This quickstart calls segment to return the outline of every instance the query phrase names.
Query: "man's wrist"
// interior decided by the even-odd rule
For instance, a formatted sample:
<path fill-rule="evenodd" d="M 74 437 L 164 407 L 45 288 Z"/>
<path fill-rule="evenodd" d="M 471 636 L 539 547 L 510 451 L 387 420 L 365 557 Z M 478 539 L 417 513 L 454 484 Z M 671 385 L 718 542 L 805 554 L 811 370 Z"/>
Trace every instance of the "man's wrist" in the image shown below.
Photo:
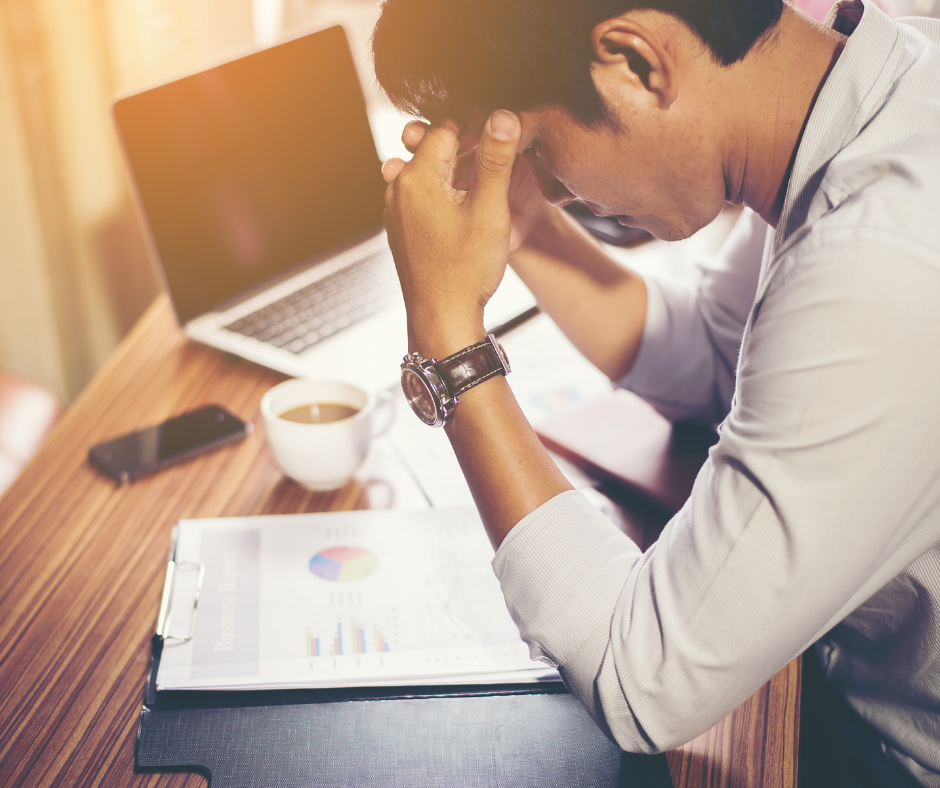
<path fill-rule="evenodd" d="M 476 324 L 462 324 L 450 321 L 440 324 L 409 325 L 409 350 L 418 352 L 422 357 L 443 359 L 468 347 L 482 341 L 487 337 L 482 321 Z"/>

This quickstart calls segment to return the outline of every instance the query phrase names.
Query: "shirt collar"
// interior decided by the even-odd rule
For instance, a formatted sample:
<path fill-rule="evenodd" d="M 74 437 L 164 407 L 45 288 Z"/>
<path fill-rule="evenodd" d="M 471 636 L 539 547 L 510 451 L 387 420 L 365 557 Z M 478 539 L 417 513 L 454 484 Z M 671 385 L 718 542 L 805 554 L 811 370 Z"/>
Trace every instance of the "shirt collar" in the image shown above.
<path fill-rule="evenodd" d="M 795 159 L 775 239 L 775 252 L 805 223 L 812 198 L 819 188 L 831 160 L 854 139 L 883 104 L 895 72 L 890 66 L 902 35 L 897 25 L 874 5 L 864 0 L 846 0 L 837 4 L 830 10 L 826 24 L 849 37 L 840 56 L 821 89 L 806 125 Z"/>

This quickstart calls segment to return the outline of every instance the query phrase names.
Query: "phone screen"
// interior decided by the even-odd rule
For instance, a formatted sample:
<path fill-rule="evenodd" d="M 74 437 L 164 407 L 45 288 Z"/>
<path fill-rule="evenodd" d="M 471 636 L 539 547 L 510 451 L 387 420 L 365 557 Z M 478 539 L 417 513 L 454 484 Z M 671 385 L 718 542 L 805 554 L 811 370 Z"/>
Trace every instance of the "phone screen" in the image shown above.
<path fill-rule="evenodd" d="M 128 480 L 157 471 L 182 460 L 241 439 L 250 430 L 248 425 L 219 406 L 213 404 L 171 419 L 161 424 L 96 446 L 89 451 L 90 460 L 109 474 L 121 480 Z"/>

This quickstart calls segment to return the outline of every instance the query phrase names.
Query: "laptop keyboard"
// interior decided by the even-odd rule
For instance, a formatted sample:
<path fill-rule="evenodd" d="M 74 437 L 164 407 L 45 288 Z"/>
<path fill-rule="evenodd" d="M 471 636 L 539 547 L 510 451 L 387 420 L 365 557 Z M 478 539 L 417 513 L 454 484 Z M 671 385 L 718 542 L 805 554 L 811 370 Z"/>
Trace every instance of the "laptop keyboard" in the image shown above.
<path fill-rule="evenodd" d="M 398 282 L 386 252 L 379 252 L 323 278 L 228 325 L 226 329 L 284 349 L 294 353 L 300 353 L 321 340 L 390 304 L 398 298 Z"/>

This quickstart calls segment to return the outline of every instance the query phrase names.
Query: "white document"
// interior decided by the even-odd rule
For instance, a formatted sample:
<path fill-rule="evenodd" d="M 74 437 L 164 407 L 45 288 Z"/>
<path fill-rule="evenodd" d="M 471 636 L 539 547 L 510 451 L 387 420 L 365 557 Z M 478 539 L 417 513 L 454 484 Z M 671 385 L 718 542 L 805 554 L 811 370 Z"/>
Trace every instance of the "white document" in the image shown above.
<path fill-rule="evenodd" d="M 227 689 L 517 682 L 557 679 L 557 673 L 532 660 L 509 615 L 490 563 L 493 554 L 476 511 L 470 508 L 413 511 L 349 512 L 181 521 L 174 557 L 179 567 L 170 610 L 170 635 L 186 635 L 194 621 L 194 637 L 186 642 L 166 640 L 157 679 L 157 689 Z M 197 573 L 186 561 L 205 565 L 204 579 L 194 620 L 193 603 Z"/>

